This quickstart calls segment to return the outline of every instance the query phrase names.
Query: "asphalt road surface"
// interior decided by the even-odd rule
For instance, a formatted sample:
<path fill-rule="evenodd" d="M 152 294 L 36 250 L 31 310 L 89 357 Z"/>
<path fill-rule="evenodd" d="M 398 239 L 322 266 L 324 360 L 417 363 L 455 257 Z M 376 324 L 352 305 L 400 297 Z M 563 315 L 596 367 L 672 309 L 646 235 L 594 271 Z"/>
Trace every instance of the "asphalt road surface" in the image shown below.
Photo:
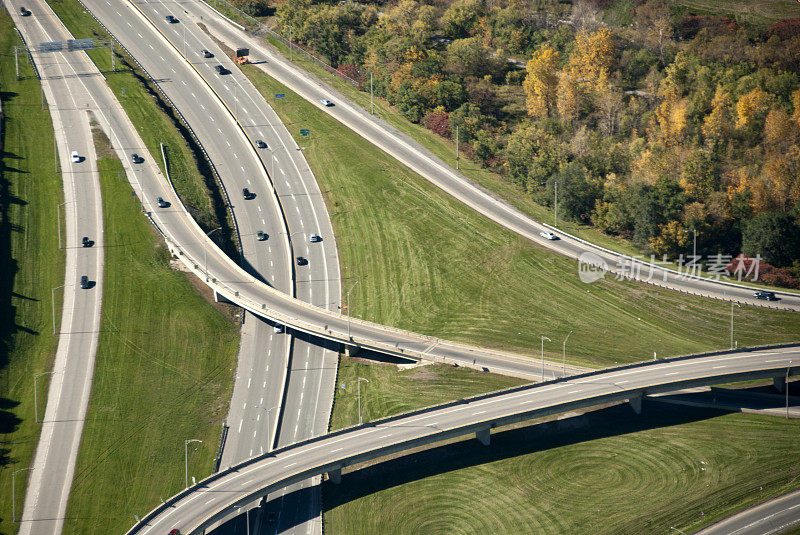
<path fill-rule="evenodd" d="M 104 246 L 102 204 L 95 152 L 87 109 L 93 102 L 73 83 L 77 76 L 97 73 L 82 60 L 83 53 L 34 53 L 34 60 L 42 77 L 42 83 L 53 120 L 64 187 L 64 206 L 54 217 L 64 214 L 63 245 L 66 252 L 66 269 L 64 285 L 52 292 L 57 298 L 63 295 L 58 345 L 46 398 L 44 387 L 48 377 L 40 377 L 38 383 L 39 417 L 43 418 L 41 433 L 29 475 L 19 534 L 61 533 L 90 393 L 99 331 L 103 278 Z M 62 40 L 62 30 L 34 6 L 26 4 L 34 14 L 29 17 L 19 17 L 19 2 L 5 2 L 9 12 L 28 43 Z M 79 280 L 86 274 L 90 287 L 82 289 Z M 80 162 L 73 162 L 70 154 L 74 149 L 80 156 Z M 93 243 L 91 247 L 81 246 L 84 235 Z"/>
<path fill-rule="evenodd" d="M 177 528 L 188 534 L 199 533 L 203 526 L 228 510 L 240 506 L 301 479 L 413 447 L 475 432 L 486 441 L 492 427 L 526 420 L 599 404 L 628 399 L 636 400 L 638 396 L 690 387 L 754 378 L 783 377 L 792 362 L 800 362 L 800 348 L 794 347 L 735 352 L 656 362 L 586 374 L 559 381 L 531 385 L 501 393 L 486 395 L 354 427 L 262 456 L 206 480 L 158 508 L 155 514 L 133 528 L 129 533 L 158 534 Z M 795 374 L 800 368 L 796 364 L 792 370 Z"/>

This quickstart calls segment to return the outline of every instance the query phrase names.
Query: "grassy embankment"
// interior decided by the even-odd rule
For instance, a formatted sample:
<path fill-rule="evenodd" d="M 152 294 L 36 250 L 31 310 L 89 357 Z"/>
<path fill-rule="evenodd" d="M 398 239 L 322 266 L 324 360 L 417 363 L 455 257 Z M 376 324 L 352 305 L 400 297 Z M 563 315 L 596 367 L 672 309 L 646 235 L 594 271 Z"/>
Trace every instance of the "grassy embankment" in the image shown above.
<path fill-rule="evenodd" d="M 731 305 L 611 279 L 587 285 L 578 280 L 576 263 L 549 252 L 497 226 L 438 189 L 252 66 L 244 69 L 264 94 L 287 93 L 286 99 L 275 103 L 276 109 L 302 147 L 325 196 L 334 225 L 346 287 L 358 279 L 350 299 L 354 316 L 451 339 L 535 354 L 539 354 L 541 334 L 554 340 L 545 344 L 547 356 L 560 360 L 563 339 L 573 329 L 567 348 L 568 359 L 574 363 L 600 366 L 652 357 L 654 350 L 661 356 L 729 346 Z M 735 338 L 740 345 L 797 339 L 800 333 L 800 314 L 739 307 L 735 311 Z M 300 137 L 299 128 L 310 128 L 309 137 Z"/>
<path fill-rule="evenodd" d="M 330 534 L 413 533 L 669 533 L 671 525 L 688 533 L 723 517 L 800 486 L 800 468 L 795 461 L 800 452 L 796 438 L 800 432 L 800 421 L 769 417 L 694 410 L 648 402 L 643 417 L 635 417 L 627 405 L 600 410 L 568 425 L 519 426 L 493 434 L 491 447 L 484 448 L 473 438 L 402 457 L 343 476 L 342 485 L 323 484 L 324 530 Z M 453 398 L 480 392 L 482 386 L 501 387 L 491 375 L 434 366 L 399 372 L 389 366 L 366 366 L 343 358 L 338 378 L 347 390 L 337 389 L 332 420 L 334 428 L 357 422 L 355 378 L 366 377 L 371 383 L 362 383 L 362 399 L 365 421 L 443 401 L 444 384 Z"/>
<path fill-rule="evenodd" d="M 0 533 L 14 533 L 18 527 L 12 523 L 11 481 L 13 472 L 29 466 L 41 430 L 34 417 L 33 375 L 50 370 L 58 339 L 53 335 L 51 290 L 64 283 L 64 255 L 58 246 L 56 214 L 64 195 L 54 153 L 54 135 L 49 111 L 41 106 L 41 87 L 25 55 L 20 53 L 20 81 L 16 80 L 13 47 L 22 44 L 5 9 L 0 8 L 0 97 L 4 119 L 0 147 L 2 151 L 0 162 L 0 296 L 0 432 Z M 19 516 L 28 472 L 23 471 L 16 477 Z M 43 411 L 48 385 L 48 375 L 38 379 L 40 415 Z M 60 321 L 61 296 L 57 290 L 56 322 Z"/>
<path fill-rule="evenodd" d="M 169 256 L 161 240 L 143 216 L 126 180 L 120 178 L 121 164 L 101 143 L 97 153 L 107 155 L 98 161 L 103 193 L 106 256 L 102 322 L 92 395 L 68 507 L 64 533 L 122 533 L 133 523 L 133 514 L 143 515 L 163 499 L 181 490 L 184 484 L 184 439 L 201 439 L 203 443 L 189 445 L 190 476 L 202 478 L 211 472 L 219 438 L 221 422 L 225 417 L 232 387 L 232 376 L 238 345 L 238 328 L 198 294 L 187 276 L 170 268 Z"/>

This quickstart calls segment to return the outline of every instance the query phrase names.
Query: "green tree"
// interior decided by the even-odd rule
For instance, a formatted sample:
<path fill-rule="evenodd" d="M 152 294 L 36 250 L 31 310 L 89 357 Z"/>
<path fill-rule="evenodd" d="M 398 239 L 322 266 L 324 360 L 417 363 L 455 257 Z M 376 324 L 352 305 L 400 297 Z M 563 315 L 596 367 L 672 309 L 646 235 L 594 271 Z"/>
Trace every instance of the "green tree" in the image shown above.
<path fill-rule="evenodd" d="M 785 212 L 772 211 L 759 214 L 745 224 L 742 237 L 742 252 L 746 255 L 752 257 L 760 255 L 763 260 L 772 265 L 779 267 L 791 266 L 793 261 L 800 258 L 800 226 L 791 215 Z"/>
<path fill-rule="evenodd" d="M 455 39 L 466 37 L 473 30 L 480 17 L 484 15 L 485 11 L 484 2 L 481 0 L 458 0 L 451 4 L 441 17 L 440 24 L 445 34 L 450 37 Z"/>

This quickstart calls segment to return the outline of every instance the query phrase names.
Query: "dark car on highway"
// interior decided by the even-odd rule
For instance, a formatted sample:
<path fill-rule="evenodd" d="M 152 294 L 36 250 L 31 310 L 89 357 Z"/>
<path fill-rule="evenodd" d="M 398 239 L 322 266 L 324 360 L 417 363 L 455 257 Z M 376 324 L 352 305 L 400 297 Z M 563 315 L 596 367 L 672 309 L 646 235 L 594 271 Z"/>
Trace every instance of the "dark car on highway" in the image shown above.
<path fill-rule="evenodd" d="M 88 289 L 89 287 L 89 283 L 88 276 L 85 275 L 81 277 L 80 282 L 80 287 L 83 289 Z"/>
<path fill-rule="evenodd" d="M 223 75 L 227 74 L 229 72 L 224 66 L 220 65 L 216 65 L 215 68 L 218 73 L 218 74 Z"/>
<path fill-rule="evenodd" d="M 306 265 L 308 264 L 308 260 L 305 258 L 301 256 L 297 256 L 296 259 L 297 265 L 300 266 Z"/>
<path fill-rule="evenodd" d="M 173 24 L 179 22 L 179 20 L 175 17 L 172 15 L 167 15 L 166 17 L 166 21 L 171 24 Z"/>
<path fill-rule="evenodd" d="M 762 300 L 774 301 L 778 299 L 774 292 L 768 291 L 758 291 L 754 293 L 754 298 Z"/>
<path fill-rule="evenodd" d="M 21 16 L 25 17 L 31 15 L 31 13 L 27 8 L 23 6 L 24 7 L 20 7 L 20 12 Z"/>
<path fill-rule="evenodd" d="M 247 188 L 243 188 L 242 193 L 245 200 L 249 200 L 255 198 L 256 195 L 253 193 Z"/>
<path fill-rule="evenodd" d="M 166 208 L 170 206 L 169 202 L 165 201 L 162 197 L 158 197 L 157 199 L 157 203 L 160 208 Z"/>
<path fill-rule="evenodd" d="M 257 237 L 258 241 L 266 241 L 268 238 L 268 234 L 267 234 L 262 230 L 258 230 L 257 233 Z"/>
<path fill-rule="evenodd" d="M 205 49 L 204 49 L 202 50 L 201 51 L 201 55 L 205 58 L 210 58 L 214 57 L 214 54 L 209 51 Z"/>
<path fill-rule="evenodd" d="M 82 245 L 84 248 L 91 247 L 93 243 L 88 237 L 84 236 L 82 239 Z"/>
<path fill-rule="evenodd" d="M 260 139 L 257 139 L 255 143 L 258 148 L 264 149 L 268 148 L 268 147 L 267 143 Z"/>

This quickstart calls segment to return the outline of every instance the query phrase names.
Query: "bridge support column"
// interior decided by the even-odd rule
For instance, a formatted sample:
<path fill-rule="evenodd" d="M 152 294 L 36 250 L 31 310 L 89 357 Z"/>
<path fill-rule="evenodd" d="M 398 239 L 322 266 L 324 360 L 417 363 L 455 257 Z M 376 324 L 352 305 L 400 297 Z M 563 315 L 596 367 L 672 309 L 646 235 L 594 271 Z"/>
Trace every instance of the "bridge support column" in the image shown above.
<path fill-rule="evenodd" d="M 476 438 L 485 446 L 490 446 L 490 428 L 486 428 L 476 431 Z"/>
<path fill-rule="evenodd" d="M 636 396 L 629 399 L 628 401 L 634 411 L 637 415 L 641 414 L 642 410 L 642 395 L 640 394 Z"/>
<path fill-rule="evenodd" d="M 341 467 L 339 467 L 327 472 L 328 478 L 335 484 L 340 484 L 341 482 Z"/>
<path fill-rule="evenodd" d="M 214 301 L 220 303 L 230 304 L 234 304 L 228 299 L 214 290 Z"/>
<path fill-rule="evenodd" d="M 360 348 L 359 346 L 344 344 L 343 343 L 344 348 L 344 352 L 345 356 L 349 357 L 353 357 L 354 356 L 359 352 Z"/>
<path fill-rule="evenodd" d="M 785 375 L 780 375 L 782 376 L 777 376 L 773 377 L 773 385 L 776 390 L 780 393 L 784 393 L 786 386 L 786 379 Z"/>

